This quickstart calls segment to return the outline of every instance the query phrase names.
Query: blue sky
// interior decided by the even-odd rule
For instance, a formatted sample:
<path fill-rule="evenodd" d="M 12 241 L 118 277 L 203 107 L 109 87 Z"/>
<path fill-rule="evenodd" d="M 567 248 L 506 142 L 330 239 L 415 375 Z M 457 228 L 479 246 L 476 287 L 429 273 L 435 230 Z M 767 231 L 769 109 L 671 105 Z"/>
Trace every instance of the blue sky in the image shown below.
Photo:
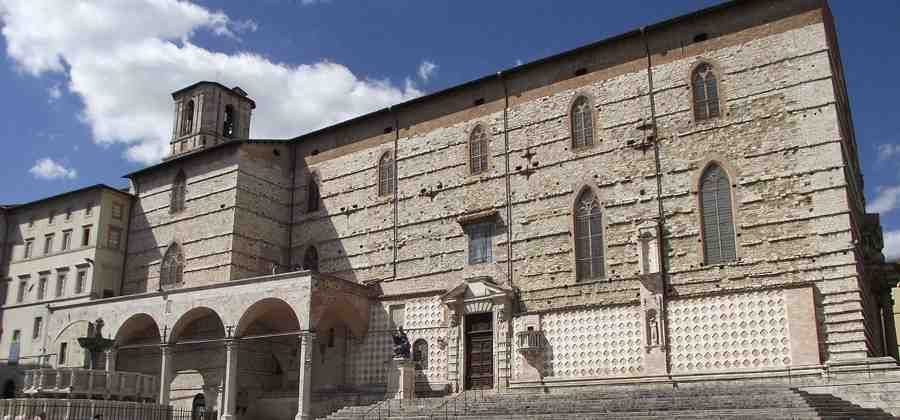
<path fill-rule="evenodd" d="M 1 166 L 0 203 L 20 203 L 98 182 L 124 186 L 123 174 L 158 160 L 171 130 L 170 92 L 201 78 L 242 85 L 258 103 L 251 132 L 254 137 L 288 137 L 394 103 L 665 19 L 718 3 L 710 0 L 600 2 L 567 1 L 265 0 L 242 1 L 110 0 L 0 0 L 3 24 L 0 86 L 7 100 L 0 102 L 0 138 L 7 154 Z M 900 2 L 888 0 L 861 2 L 831 0 L 836 18 L 870 209 L 880 211 L 887 240 L 894 256 L 900 253 L 900 136 L 896 127 L 900 112 L 895 100 L 900 94 L 894 74 L 900 65 Z"/>

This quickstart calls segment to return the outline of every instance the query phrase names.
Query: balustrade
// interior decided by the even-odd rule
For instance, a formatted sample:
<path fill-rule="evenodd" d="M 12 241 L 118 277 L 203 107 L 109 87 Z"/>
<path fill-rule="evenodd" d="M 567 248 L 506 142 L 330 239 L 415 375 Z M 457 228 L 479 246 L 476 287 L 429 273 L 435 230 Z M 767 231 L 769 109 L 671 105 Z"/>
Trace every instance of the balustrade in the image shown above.
<path fill-rule="evenodd" d="M 517 348 L 519 352 L 524 354 L 537 353 L 543 350 L 544 346 L 544 337 L 541 331 L 531 330 L 518 332 L 516 335 L 517 341 Z"/>
<path fill-rule="evenodd" d="M 159 379 L 155 376 L 132 372 L 95 370 L 76 368 L 60 368 L 58 369 L 35 369 L 26 371 L 24 381 L 24 394 L 34 397 L 53 397 L 84 396 L 139 401 L 155 400 L 156 396 L 156 390 Z"/>

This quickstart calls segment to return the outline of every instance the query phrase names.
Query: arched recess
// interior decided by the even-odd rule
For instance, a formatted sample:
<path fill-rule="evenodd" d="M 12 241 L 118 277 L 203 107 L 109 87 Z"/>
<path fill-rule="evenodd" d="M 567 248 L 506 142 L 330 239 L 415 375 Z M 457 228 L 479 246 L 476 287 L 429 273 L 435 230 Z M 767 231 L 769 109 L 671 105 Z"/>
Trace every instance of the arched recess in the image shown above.
<path fill-rule="evenodd" d="M 85 366 L 87 354 L 81 347 L 78 342 L 78 338 L 87 336 L 89 322 L 84 320 L 79 320 L 69 324 L 60 331 L 54 339 L 52 346 L 48 350 L 56 355 L 51 361 L 52 365 L 58 367 L 76 367 L 80 368 Z M 99 362 L 103 362 L 101 357 Z"/>
<path fill-rule="evenodd" d="M 115 370 L 117 370 L 158 375 L 160 370 L 161 354 L 158 346 L 161 342 L 160 329 L 153 317 L 147 314 L 141 313 L 133 315 L 124 322 L 115 334 L 115 345 L 117 349 Z"/>
<path fill-rule="evenodd" d="M 213 310 L 207 307 L 195 307 L 181 316 L 171 329 L 168 339 L 169 344 L 177 344 L 191 341 L 220 339 L 225 337 L 225 330 L 223 322 L 217 313 Z"/>
<path fill-rule="evenodd" d="M 298 335 L 290 334 L 300 330 L 301 324 L 293 308 L 286 302 L 277 298 L 265 298 L 251 305 L 241 317 L 236 330 L 236 336 L 243 339 L 240 345 L 241 353 L 238 362 L 238 366 L 244 366 L 248 363 L 253 363 L 253 371 L 240 370 L 238 381 L 242 386 L 242 391 L 252 395 L 296 393 L 300 369 L 298 354 L 299 344 Z M 244 353 L 244 349 L 252 349 L 252 353 Z"/>
<path fill-rule="evenodd" d="M 173 347 L 170 401 L 184 409 L 190 409 L 190 403 L 195 395 L 221 386 L 225 375 L 225 347 L 222 340 L 226 337 L 226 330 L 220 315 L 211 308 L 202 306 L 193 308 L 181 315 L 172 327 L 166 341 Z M 216 400 L 216 394 L 208 394 L 206 400 L 208 404 Z"/>
<path fill-rule="evenodd" d="M 317 333 L 317 341 L 313 349 L 312 364 L 313 390 L 324 391 L 343 388 L 354 385 L 351 380 L 352 374 L 347 358 L 351 354 L 359 338 L 364 337 L 367 331 L 367 313 L 362 314 L 350 300 L 340 296 L 329 296 L 327 300 L 327 307 L 313 309 L 313 317 L 311 324 Z"/>

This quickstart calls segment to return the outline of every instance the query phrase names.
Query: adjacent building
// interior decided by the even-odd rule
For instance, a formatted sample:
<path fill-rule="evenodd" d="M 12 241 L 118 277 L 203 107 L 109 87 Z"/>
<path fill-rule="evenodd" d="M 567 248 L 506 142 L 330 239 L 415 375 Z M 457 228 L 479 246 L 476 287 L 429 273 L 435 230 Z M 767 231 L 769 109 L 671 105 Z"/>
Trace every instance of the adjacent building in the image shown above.
<path fill-rule="evenodd" d="M 130 194 L 105 185 L 96 185 L 28 203 L 5 207 L 3 213 L 3 270 L 4 290 L 0 336 L 0 360 L 5 362 L 4 374 L 15 375 L 23 369 L 48 363 L 63 366 L 84 366 L 84 354 L 76 340 L 87 332 L 87 322 L 73 324 L 64 331 L 47 329 L 53 314 L 52 306 L 112 297 L 120 294 L 132 198 Z"/>
<path fill-rule="evenodd" d="M 117 347 L 108 357 L 112 368 L 160 378 L 159 402 L 218 411 L 226 419 L 307 419 L 343 402 L 383 397 L 391 373 L 391 333 L 404 326 L 412 344 L 419 390 L 446 392 L 477 388 L 516 389 L 719 380 L 820 381 L 826 373 L 833 384 L 863 374 L 897 377 L 897 349 L 890 292 L 897 275 L 884 266 L 878 219 L 866 214 L 857 147 L 833 19 L 824 0 L 729 2 L 523 65 L 288 140 L 249 139 L 253 100 L 241 89 L 203 81 L 175 92 L 171 157 L 128 175 L 131 196 L 105 188 L 90 190 L 109 199 L 90 223 L 74 210 L 73 241 L 86 223 L 94 226 L 103 245 L 38 264 L 45 242 L 59 248 L 64 229 L 59 215 L 74 193 L 11 209 L 13 252 L 1 348 L 11 348 L 13 327 L 34 338 L 19 347 L 21 354 L 56 353 L 74 335 L 102 316 Z M 47 298 L 65 267 L 70 281 L 86 267 L 94 280 L 80 298 Z M 93 273 L 100 258 L 108 258 L 109 276 Z M 44 333 L 22 328 L 41 316 Z M 121 245 L 109 250 L 114 227 Z M 44 299 L 36 298 L 45 277 Z"/>

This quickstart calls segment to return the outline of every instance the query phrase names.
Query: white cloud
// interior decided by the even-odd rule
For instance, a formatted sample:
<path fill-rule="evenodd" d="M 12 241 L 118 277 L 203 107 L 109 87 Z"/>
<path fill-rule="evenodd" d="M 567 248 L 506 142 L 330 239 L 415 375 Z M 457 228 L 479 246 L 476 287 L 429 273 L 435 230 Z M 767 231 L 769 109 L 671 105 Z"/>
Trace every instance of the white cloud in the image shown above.
<path fill-rule="evenodd" d="M 881 161 L 888 160 L 894 158 L 900 158 L 900 144 L 882 144 L 877 146 L 878 160 Z"/>
<path fill-rule="evenodd" d="M 437 70 L 439 66 L 436 64 L 428 60 L 423 60 L 418 69 L 418 74 L 421 80 L 427 83 Z"/>
<path fill-rule="evenodd" d="M 68 89 L 81 97 L 84 104 L 81 118 L 92 130 L 94 141 L 100 144 L 125 143 L 127 159 L 147 164 L 155 163 L 165 155 L 172 130 L 173 107 L 169 93 L 200 80 L 216 80 L 228 86 L 241 85 L 258 104 L 251 127 L 251 136 L 255 138 L 287 138 L 421 95 L 414 85 L 399 86 L 387 81 L 360 77 L 341 64 L 325 61 L 297 65 L 277 62 L 250 52 L 227 54 L 206 49 L 190 42 L 196 31 L 210 31 L 214 34 L 236 38 L 235 34 L 255 30 L 255 23 L 235 22 L 222 12 L 214 12 L 187 1 L 169 0 L 0 0 L 7 53 L 24 72 L 37 76 L 51 72 L 68 76 Z"/>
<path fill-rule="evenodd" d="M 888 213 L 896 209 L 900 206 L 900 185 L 897 186 L 881 187 L 877 190 L 878 194 L 875 199 L 869 202 L 866 211 L 870 213 L 879 213 L 883 214 Z"/>
<path fill-rule="evenodd" d="M 891 231 L 887 231 L 883 232 L 884 248 L 883 253 L 887 261 L 900 261 L 900 230 L 895 230 Z"/>
<path fill-rule="evenodd" d="M 73 169 L 68 168 L 48 157 L 46 158 L 39 159 L 29 171 L 32 174 L 37 178 L 46 180 L 63 179 L 75 179 L 77 176 L 77 171 Z"/>
<path fill-rule="evenodd" d="M 61 88 L 59 84 L 56 84 L 52 86 L 47 90 L 49 98 L 48 102 L 52 103 L 57 101 L 57 100 L 61 98 L 62 94 L 62 92 Z"/>

